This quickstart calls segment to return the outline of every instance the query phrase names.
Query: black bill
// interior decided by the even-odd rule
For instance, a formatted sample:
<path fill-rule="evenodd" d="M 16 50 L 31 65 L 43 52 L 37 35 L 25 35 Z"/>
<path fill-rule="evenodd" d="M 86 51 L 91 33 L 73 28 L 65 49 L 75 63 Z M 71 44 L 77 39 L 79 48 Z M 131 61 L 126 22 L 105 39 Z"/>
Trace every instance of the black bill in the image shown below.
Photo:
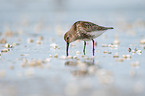
<path fill-rule="evenodd" d="M 69 43 L 67 43 L 66 55 L 68 56 L 68 55 Z"/>

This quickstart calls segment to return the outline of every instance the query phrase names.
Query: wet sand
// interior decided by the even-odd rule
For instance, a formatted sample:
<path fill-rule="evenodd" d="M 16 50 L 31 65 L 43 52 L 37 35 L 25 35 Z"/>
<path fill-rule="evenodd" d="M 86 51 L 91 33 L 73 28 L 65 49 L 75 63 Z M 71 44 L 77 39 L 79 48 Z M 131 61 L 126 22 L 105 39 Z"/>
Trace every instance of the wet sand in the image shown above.
<path fill-rule="evenodd" d="M 46 7 L 45 3 L 41 4 L 40 5 L 45 5 L 38 10 L 36 6 L 40 4 L 37 2 L 34 8 L 36 8 L 36 10 L 29 6 L 28 9 L 25 9 L 21 12 L 22 9 L 16 9 L 12 7 L 13 9 L 9 11 L 1 11 L 2 14 L 0 20 L 0 64 L 0 95 L 3 96 L 71 96 L 98 96 L 96 95 L 105 96 L 145 96 L 145 70 L 144 72 L 145 64 L 144 55 L 145 49 L 145 33 L 144 35 L 145 27 L 145 14 L 141 11 L 132 12 L 130 11 L 118 12 L 114 11 L 88 11 L 86 12 L 82 11 L 64 10 L 62 6 L 59 7 L 52 11 Z M 93 58 L 92 49 L 92 42 L 90 41 L 87 42 L 86 51 L 86 56 L 83 55 L 83 41 L 78 41 L 71 43 L 69 51 L 69 57 L 65 57 L 65 49 L 66 45 L 63 36 L 64 34 L 71 26 L 76 20 L 84 20 L 91 21 L 97 24 L 107 26 L 113 26 L 114 30 L 107 31 L 102 35 L 95 39 L 96 43 L 95 50 L 95 55 Z M 47 4 L 51 6 L 51 4 Z"/>

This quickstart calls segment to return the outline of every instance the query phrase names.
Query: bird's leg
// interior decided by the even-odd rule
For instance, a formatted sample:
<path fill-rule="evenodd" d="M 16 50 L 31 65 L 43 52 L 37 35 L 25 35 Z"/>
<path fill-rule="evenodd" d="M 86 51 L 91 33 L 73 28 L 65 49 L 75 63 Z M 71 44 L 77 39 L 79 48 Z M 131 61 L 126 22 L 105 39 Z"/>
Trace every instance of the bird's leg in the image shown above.
<path fill-rule="evenodd" d="M 93 46 L 93 57 L 94 55 L 94 50 L 95 52 L 94 45 L 94 40 L 92 38 Z"/>
<path fill-rule="evenodd" d="M 84 41 L 84 47 L 83 52 L 85 56 L 85 53 L 86 41 Z"/>
<path fill-rule="evenodd" d="M 67 57 L 68 55 L 69 43 L 67 43 L 66 53 Z"/>

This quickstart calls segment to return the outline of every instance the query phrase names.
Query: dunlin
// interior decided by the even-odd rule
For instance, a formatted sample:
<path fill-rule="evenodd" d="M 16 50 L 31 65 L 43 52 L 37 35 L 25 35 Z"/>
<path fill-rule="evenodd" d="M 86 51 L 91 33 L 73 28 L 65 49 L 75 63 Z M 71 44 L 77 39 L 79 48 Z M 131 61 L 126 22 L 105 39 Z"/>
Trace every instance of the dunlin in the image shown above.
<path fill-rule="evenodd" d="M 67 46 L 66 50 L 66 54 L 68 57 L 68 53 L 69 45 L 70 43 L 76 40 L 83 40 L 84 42 L 84 47 L 83 52 L 85 56 L 85 54 L 86 41 L 92 40 L 93 44 L 93 57 L 94 55 L 94 49 L 95 51 L 94 46 L 94 39 L 102 34 L 107 30 L 109 29 L 113 29 L 113 27 L 106 27 L 100 26 L 90 22 L 84 21 L 78 21 L 74 23 L 68 32 L 66 32 L 64 36 L 64 40 L 65 40 L 67 44 L 66 48 Z"/>

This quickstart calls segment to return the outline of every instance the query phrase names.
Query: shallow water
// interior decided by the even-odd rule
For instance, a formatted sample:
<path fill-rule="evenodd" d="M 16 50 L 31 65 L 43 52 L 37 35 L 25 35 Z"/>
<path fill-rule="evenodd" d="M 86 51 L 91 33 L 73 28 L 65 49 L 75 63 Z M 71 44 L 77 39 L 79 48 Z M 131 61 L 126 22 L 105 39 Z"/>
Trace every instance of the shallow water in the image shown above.
<path fill-rule="evenodd" d="M 144 66 L 145 49 L 144 48 L 145 44 L 140 44 L 140 40 L 145 38 L 144 30 L 145 32 L 145 13 L 134 6 L 135 3 L 131 3 L 132 9 L 133 7 L 135 11 L 129 9 L 124 11 L 121 6 L 119 11 L 111 8 L 107 10 L 105 9 L 97 10 L 101 7 L 88 7 L 91 9 L 78 9 L 73 7 L 74 2 L 70 1 L 63 3 L 63 0 L 60 6 L 54 7 L 53 6 L 58 4 L 53 1 L 46 2 L 45 0 L 41 2 L 39 0 L 33 4 L 31 1 L 24 2 L 15 1 L 10 3 L 10 2 L 2 0 L 0 6 L 2 4 L 0 12 L 2 13 L 0 16 L 0 39 L 5 38 L 10 45 L 14 43 L 18 44 L 5 53 L 1 53 L 0 60 L 0 95 L 3 96 L 49 96 L 47 95 L 56 96 L 94 96 L 98 95 L 105 96 L 145 96 L 145 70 L 144 72 L 145 64 Z M 84 20 L 91 21 L 97 24 L 107 26 L 113 26 L 114 30 L 107 31 L 102 35 L 95 39 L 97 46 L 95 46 L 95 57 L 92 57 L 92 42 L 90 41 L 87 42 L 86 52 L 86 56 L 82 56 L 83 54 L 83 42 L 81 41 L 73 42 L 69 50 L 69 55 L 75 59 L 67 59 L 65 56 L 65 49 L 66 45 L 63 37 L 64 33 L 68 31 L 72 24 L 78 20 Z M 138 51 L 134 53 L 132 51 L 128 53 L 128 48 L 135 49 L 143 51 L 141 53 Z M 5 44 L 0 44 L 0 50 L 5 49 Z M 125 58 L 124 59 L 122 55 L 128 55 L 132 58 Z M 120 41 L 120 44 L 114 44 L 115 39 L 116 40 Z M 112 57 L 118 52 L 119 58 Z M 43 36 L 43 40 L 38 40 L 39 36 Z M 104 43 L 111 47 L 102 47 Z M 28 42 L 31 38 L 33 42 Z M 138 7 L 142 9 L 142 6 Z M 58 47 L 56 48 L 50 48 L 52 47 Z M 37 44 L 40 42 L 42 44 Z"/>

